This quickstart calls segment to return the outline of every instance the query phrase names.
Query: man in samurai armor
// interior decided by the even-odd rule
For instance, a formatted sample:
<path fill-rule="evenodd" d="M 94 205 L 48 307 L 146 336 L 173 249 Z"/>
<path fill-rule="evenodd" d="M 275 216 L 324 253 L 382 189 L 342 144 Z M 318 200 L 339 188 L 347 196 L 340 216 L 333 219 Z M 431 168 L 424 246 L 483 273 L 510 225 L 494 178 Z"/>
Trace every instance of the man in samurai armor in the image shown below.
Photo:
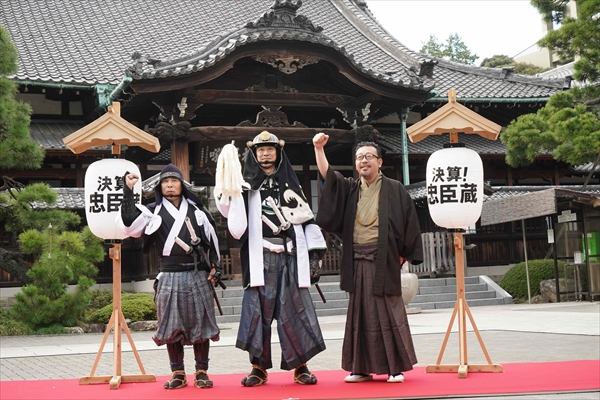
<path fill-rule="evenodd" d="M 284 370 L 294 370 L 293 381 L 299 384 L 317 384 L 317 378 L 309 370 L 306 364 L 310 359 L 326 349 L 309 289 L 320 277 L 321 260 L 326 250 L 326 242 L 303 193 L 296 175 L 283 149 L 285 143 L 270 132 L 264 131 L 248 143 L 242 175 L 236 148 L 232 144 L 224 147 L 218 160 L 215 196 L 222 215 L 227 218 L 228 228 L 232 236 L 241 241 L 241 257 L 244 294 L 236 347 L 248 352 L 252 368 L 249 374 L 242 379 L 242 385 L 249 387 L 262 385 L 267 382 L 268 376 L 267 370 L 272 368 L 271 351 L 271 327 L 273 320 L 277 319 L 277 328 L 282 354 L 280 367 Z M 235 175 L 236 171 L 239 176 L 237 187 L 238 196 L 230 196 L 223 190 L 225 177 Z"/>
<path fill-rule="evenodd" d="M 185 186 L 182 171 L 173 164 L 169 164 L 161 171 L 159 182 L 155 189 L 155 202 L 145 206 L 134 203 L 133 187 L 140 178 L 136 174 L 128 173 L 124 176 L 123 200 L 120 216 L 116 221 L 126 234 L 132 237 L 144 237 L 144 252 L 154 245 L 160 257 L 159 273 L 154 284 L 158 323 L 157 333 L 152 338 L 158 346 L 166 345 L 173 377 L 164 384 L 164 389 L 179 389 L 188 385 L 184 365 L 184 346 L 193 346 L 195 365 L 194 386 L 198 388 L 210 388 L 214 385 L 207 375 L 210 341 L 219 341 L 220 330 L 216 322 L 214 307 L 214 285 L 219 282 L 221 276 L 220 255 L 214 220 L 201 201 Z"/>

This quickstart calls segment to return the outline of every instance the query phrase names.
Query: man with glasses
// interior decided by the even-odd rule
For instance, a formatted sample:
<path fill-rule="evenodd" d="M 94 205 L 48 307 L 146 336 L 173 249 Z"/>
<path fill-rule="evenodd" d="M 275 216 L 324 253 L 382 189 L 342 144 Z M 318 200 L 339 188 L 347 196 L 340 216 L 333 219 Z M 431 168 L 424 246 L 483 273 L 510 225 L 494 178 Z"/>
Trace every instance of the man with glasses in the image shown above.
<path fill-rule="evenodd" d="M 350 300 L 347 315 L 342 352 L 342 368 L 350 372 L 344 382 L 353 383 L 373 380 L 372 374 L 385 374 L 389 383 L 400 383 L 405 380 L 402 372 L 411 370 L 417 362 L 404 304 L 401 295 L 401 266 L 405 259 L 414 264 L 422 263 L 422 246 L 419 223 L 414 204 L 401 182 L 386 177 L 380 170 L 383 162 L 380 148 L 375 142 L 360 142 L 356 145 L 354 160 L 359 179 L 346 178 L 330 167 L 323 148 L 330 137 L 319 132 L 313 139 L 317 164 L 320 175 L 324 178 L 316 221 L 320 227 L 329 232 L 341 234 L 343 239 L 342 263 L 340 274 L 340 288 L 349 292 Z"/>

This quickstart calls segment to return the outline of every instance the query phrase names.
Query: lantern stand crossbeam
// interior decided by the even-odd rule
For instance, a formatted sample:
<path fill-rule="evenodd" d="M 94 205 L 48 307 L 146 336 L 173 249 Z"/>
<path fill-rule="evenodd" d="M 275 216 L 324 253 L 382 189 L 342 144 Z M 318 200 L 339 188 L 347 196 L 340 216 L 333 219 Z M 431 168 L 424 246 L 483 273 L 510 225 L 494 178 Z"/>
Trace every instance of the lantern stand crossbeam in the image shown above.
<path fill-rule="evenodd" d="M 146 374 L 139 355 L 121 309 L 121 245 L 120 240 L 113 241 L 113 247 L 109 249 L 109 255 L 113 262 L 113 311 L 111 317 L 107 326 L 98 352 L 91 371 L 90 375 L 79 379 L 79 384 L 86 384 L 109 383 L 111 389 L 118 389 L 120 383 L 135 382 L 156 382 L 156 376 L 151 374 Z M 122 348 L 121 344 L 122 330 L 126 333 L 128 339 L 142 375 L 122 375 L 122 369 L 121 354 Z M 94 376 L 97 367 L 109 334 L 112 329 L 113 335 L 113 376 Z"/>
<path fill-rule="evenodd" d="M 503 367 L 498 364 L 493 364 L 468 306 L 465 295 L 464 272 L 464 259 L 463 232 L 454 232 L 454 242 L 456 262 L 456 271 L 457 299 L 449 324 L 436 364 L 426 366 L 426 373 L 441 372 L 458 372 L 458 378 L 466 378 L 468 372 L 503 372 Z M 488 364 L 469 364 L 467 355 L 466 320 L 466 316 L 468 316 Z M 441 364 L 444 352 L 457 314 L 458 319 L 459 356 L 460 364 Z"/>

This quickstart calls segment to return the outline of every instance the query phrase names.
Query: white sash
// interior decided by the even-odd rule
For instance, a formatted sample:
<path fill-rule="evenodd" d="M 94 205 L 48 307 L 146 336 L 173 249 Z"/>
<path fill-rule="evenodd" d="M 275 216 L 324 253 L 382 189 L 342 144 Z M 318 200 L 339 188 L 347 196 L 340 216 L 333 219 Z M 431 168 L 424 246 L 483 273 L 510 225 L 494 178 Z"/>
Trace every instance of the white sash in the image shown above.
<path fill-rule="evenodd" d="M 168 235 L 165 242 L 162 254 L 164 256 L 169 256 L 173 247 L 175 239 L 178 235 L 185 221 L 187 215 L 188 207 L 188 203 L 186 199 L 182 195 L 179 210 L 167 199 L 163 198 L 162 204 L 175 220 Z M 160 210 L 159 206 L 155 212 L 156 214 Z"/>
<path fill-rule="evenodd" d="M 262 221 L 261 217 L 262 213 L 261 198 L 260 191 L 248 191 L 248 243 L 249 257 L 250 287 L 264 286 L 264 264 L 262 240 Z"/>

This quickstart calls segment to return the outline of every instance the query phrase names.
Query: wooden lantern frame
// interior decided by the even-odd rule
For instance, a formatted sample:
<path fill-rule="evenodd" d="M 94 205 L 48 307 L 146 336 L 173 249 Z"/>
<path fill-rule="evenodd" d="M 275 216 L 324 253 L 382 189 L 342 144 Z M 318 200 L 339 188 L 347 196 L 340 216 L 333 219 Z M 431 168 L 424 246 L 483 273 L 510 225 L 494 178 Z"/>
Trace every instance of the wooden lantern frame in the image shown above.
<path fill-rule="evenodd" d="M 457 299 L 442 345 L 436 364 L 426 366 L 426 373 L 443 372 L 457 372 L 459 378 L 466 378 L 469 372 L 503 372 L 502 364 L 493 364 L 486 348 L 467 303 L 465 294 L 464 271 L 464 242 L 462 231 L 455 231 L 454 236 L 454 243 L 456 262 Z M 440 135 L 444 133 L 449 133 L 451 143 L 458 143 L 458 133 L 473 134 L 478 134 L 483 137 L 492 140 L 496 140 L 502 127 L 486 119 L 463 105 L 456 102 L 456 90 L 448 90 L 448 103 L 431 115 L 408 128 L 407 133 L 411 142 L 417 142 L 430 135 Z M 467 352 L 467 333 L 466 320 L 467 316 L 470 321 L 488 364 L 469 364 Z M 457 316 L 458 318 L 459 364 L 441 364 L 448 340 Z"/>
<path fill-rule="evenodd" d="M 118 389 L 122 382 L 156 382 L 156 376 L 146 373 L 126 322 L 122 311 L 121 294 L 121 240 L 106 240 L 113 245 L 109 250 L 109 256 L 113 261 L 113 310 L 89 376 L 79 378 L 79 384 L 88 384 L 109 383 L 111 389 Z M 156 153 L 161 149 L 157 138 L 141 130 L 120 117 L 120 103 L 114 102 L 105 115 L 63 139 L 66 146 L 77 155 L 94 146 L 111 146 L 113 155 L 118 156 L 121 152 L 121 145 L 138 146 Z M 125 332 L 141 372 L 141 374 L 133 375 L 122 375 L 122 331 Z M 94 376 L 109 335 L 113 331 L 113 376 Z"/>

